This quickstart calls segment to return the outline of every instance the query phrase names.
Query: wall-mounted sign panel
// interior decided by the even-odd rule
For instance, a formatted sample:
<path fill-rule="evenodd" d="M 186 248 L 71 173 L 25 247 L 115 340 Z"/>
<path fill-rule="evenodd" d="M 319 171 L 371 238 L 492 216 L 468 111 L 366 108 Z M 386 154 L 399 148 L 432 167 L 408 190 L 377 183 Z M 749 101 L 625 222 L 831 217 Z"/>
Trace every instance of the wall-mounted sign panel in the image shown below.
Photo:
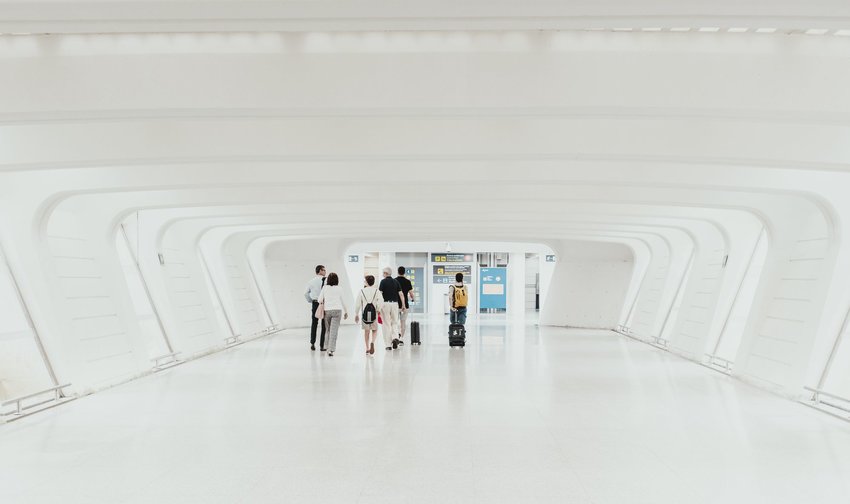
<path fill-rule="evenodd" d="M 555 255 L 546 255 L 545 257 L 545 261 L 551 263 L 552 263 L 556 262 L 556 258 Z"/>
<path fill-rule="evenodd" d="M 360 256 L 358 255 L 349 255 L 348 258 L 348 262 L 351 263 L 358 263 L 360 259 Z"/>
<path fill-rule="evenodd" d="M 507 268 L 482 268 L 479 270 L 480 286 L 480 309 L 485 310 L 485 309 L 506 310 L 507 298 Z"/>
<path fill-rule="evenodd" d="M 407 267 L 406 276 L 413 286 L 413 290 L 414 302 L 410 304 L 410 310 L 414 313 L 424 313 L 425 309 L 425 303 L 424 284 L 426 280 L 425 277 L 425 269 L 422 267 Z"/>
<path fill-rule="evenodd" d="M 451 284 L 455 282 L 455 275 L 458 273 L 464 273 L 464 283 L 471 283 L 473 279 L 472 276 L 472 265 L 466 264 L 440 264 L 432 266 L 432 283 L 437 284 Z"/>
<path fill-rule="evenodd" d="M 431 262 L 438 263 L 465 263 L 463 262 L 471 263 L 474 259 L 474 255 L 469 253 L 431 253 Z"/>

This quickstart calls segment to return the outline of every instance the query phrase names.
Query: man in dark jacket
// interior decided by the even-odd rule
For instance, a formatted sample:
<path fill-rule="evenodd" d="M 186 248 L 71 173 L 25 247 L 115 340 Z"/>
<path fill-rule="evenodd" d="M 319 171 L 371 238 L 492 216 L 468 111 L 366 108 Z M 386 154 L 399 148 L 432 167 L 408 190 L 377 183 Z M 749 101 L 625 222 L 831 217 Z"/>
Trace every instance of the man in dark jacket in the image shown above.
<path fill-rule="evenodd" d="M 401 289 L 400 314 L 400 322 L 399 345 L 403 345 L 407 327 L 407 321 L 410 308 L 410 302 L 414 302 L 413 286 L 410 280 L 405 277 L 406 269 L 404 266 L 398 266 L 398 275 L 395 279 L 398 283 Z"/>

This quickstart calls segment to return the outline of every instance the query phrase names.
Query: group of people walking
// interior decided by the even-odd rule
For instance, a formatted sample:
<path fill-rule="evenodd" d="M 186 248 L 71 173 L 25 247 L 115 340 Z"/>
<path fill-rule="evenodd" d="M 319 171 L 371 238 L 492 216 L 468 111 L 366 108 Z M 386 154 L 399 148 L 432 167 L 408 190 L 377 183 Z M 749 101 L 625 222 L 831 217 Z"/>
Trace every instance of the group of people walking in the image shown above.
<path fill-rule="evenodd" d="M 364 279 L 364 286 L 357 295 L 354 308 L 356 323 L 360 323 L 364 333 L 364 338 L 367 355 L 374 354 L 379 324 L 383 327 L 382 332 L 386 350 L 391 351 L 404 344 L 407 326 L 407 320 L 411 302 L 415 302 L 412 283 L 405 276 L 407 270 L 403 267 L 398 267 L 398 277 L 392 278 L 392 268 L 384 268 L 383 278 L 376 287 L 374 275 L 367 275 Z M 320 351 L 327 351 L 328 356 L 333 356 L 335 351 L 340 322 L 349 318 L 348 308 L 343 296 L 343 290 L 339 285 L 339 276 L 335 273 L 327 274 L 323 264 L 315 267 L 316 276 L 306 285 L 305 297 L 312 307 L 312 316 L 310 338 L 311 350 L 315 350 L 318 332 Z"/>

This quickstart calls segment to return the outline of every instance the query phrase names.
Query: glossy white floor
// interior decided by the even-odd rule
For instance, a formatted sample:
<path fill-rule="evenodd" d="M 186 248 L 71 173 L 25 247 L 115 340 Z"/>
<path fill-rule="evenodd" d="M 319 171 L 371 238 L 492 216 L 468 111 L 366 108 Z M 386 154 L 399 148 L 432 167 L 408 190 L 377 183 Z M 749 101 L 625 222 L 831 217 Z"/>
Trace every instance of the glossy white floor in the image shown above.
<path fill-rule="evenodd" d="M 850 501 L 850 424 L 752 388 L 707 369 L 612 333 L 543 328 L 495 320 L 470 325 L 469 344 L 465 350 L 449 350 L 440 320 L 426 324 L 423 346 L 365 357 L 355 327 L 343 327 L 337 355 L 331 358 L 308 349 L 303 329 L 288 331 L 91 396 L 0 428 L 0 503 L 457 503 L 538 502 L 565 503 L 833 503 Z"/>

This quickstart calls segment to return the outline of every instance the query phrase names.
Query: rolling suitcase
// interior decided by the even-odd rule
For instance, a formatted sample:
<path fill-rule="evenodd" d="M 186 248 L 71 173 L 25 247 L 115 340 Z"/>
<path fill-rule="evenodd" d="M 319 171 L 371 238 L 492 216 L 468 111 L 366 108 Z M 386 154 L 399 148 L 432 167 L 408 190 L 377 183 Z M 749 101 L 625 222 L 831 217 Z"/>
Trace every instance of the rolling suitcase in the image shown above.
<path fill-rule="evenodd" d="M 410 325 L 411 345 L 421 345 L 420 326 L 419 322 L 413 320 Z"/>
<path fill-rule="evenodd" d="M 449 327 L 449 343 L 450 347 L 465 347 L 465 329 L 464 325 L 460 324 L 451 324 Z"/>

